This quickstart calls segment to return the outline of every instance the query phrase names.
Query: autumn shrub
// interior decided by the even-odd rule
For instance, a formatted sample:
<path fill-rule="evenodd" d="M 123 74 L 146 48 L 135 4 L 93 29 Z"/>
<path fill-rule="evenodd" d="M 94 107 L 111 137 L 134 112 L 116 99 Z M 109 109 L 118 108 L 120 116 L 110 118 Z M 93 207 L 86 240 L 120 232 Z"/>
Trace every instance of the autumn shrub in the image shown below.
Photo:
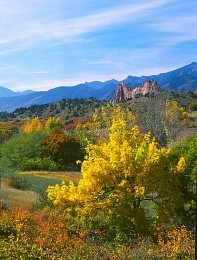
<path fill-rule="evenodd" d="M 78 140 L 71 136 L 63 134 L 64 133 L 58 134 L 53 132 L 47 136 L 42 142 L 42 148 L 45 154 L 45 156 L 50 156 L 56 162 L 60 164 L 64 169 L 66 165 L 67 166 L 72 165 L 76 165 L 76 161 L 81 159 L 83 158 L 83 154 L 80 148 L 80 144 Z"/>
<path fill-rule="evenodd" d="M 7 207 L 4 201 L 2 200 L 0 200 L 0 211 L 7 209 Z"/>
<path fill-rule="evenodd" d="M 191 229 L 195 227 L 196 225 L 196 196 L 197 174 L 197 134 L 186 139 L 172 148 L 172 152 L 170 156 L 170 160 L 176 162 L 179 160 L 180 156 L 184 157 L 185 158 L 187 167 L 185 167 L 184 172 L 180 177 L 180 192 L 183 202 L 183 204 L 179 205 L 177 205 L 176 210 L 177 216 L 182 222 L 185 225 Z"/>
<path fill-rule="evenodd" d="M 10 178 L 9 176 L 7 180 L 6 178 L 6 182 L 5 182 L 7 186 L 17 189 L 22 190 L 26 190 L 30 187 L 30 183 L 28 182 L 26 178 L 22 177 L 10 176 Z"/>
<path fill-rule="evenodd" d="M 191 111 L 197 111 L 197 101 L 193 101 L 190 105 L 189 108 Z"/>
<path fill-rule="evenodd" d="M 194 235 L 192 232 L 187 230 L 185 226 L 180 226 L 178 227 L 174 225 L 170 225 L 162 229 L 161 227 L 161 229 L 158 236 L 158 246 L 160 253 L 161 256 L 166 259 L 193 259 L 195 252 L 194 247 L 195 249 L 195 242 Z"/>
<path fill-rule="evenodd" d="M 7 238 L 11 236 L 15 236 L 16 235 L 16 231 L 15 227 L 12 227 L 14 226 L 10 223 L 0 221 L 0 237 L 3 238 Z"/>
<path fill-rule="evenodd" d="M 66 231 L 66 224 L 63 220 L 63 217 L 60 215 L 54 214 L 50 211 L 50 215 L 44 215 L 40 212 L 30 213 L 19 208 L 14 208 L 9 211 L 4 211 L 0 213 L 0 220 L 1 218 L 0 227 L 1 236 L 0 239 L 0 256 L 4 259 L 65 259 L 62 257 L 70 254 L 72 259 L 73 252 L 85 247 L 83 242 L 79 237 L 75 237 L 70 238 Z"/>
<path fill-rule="evenodd" d="M 58 259 L 66 259 L 70 260 L 77 259 L 126 259 L 124 260 L 133 259 L 194 259 L 194 240 L 192 234 L 183 227 L 177 228 L 173 227 L 163 230 L 162 228 L 158 229 L 158 243 L 154 243 L 150 237 L 139 237 L 130 241 L 130 243 L 124 241 L 121 237 L 112 243 L 106 241 L 101 239 L 93 239 L 87 230 L 80 229 L 80 223 L 75 223 L 75 233 L 70 232 L 71 228 L 74 224 L 74 220 L 69 222 L 67 216 L 59 211 L 50 209 L 31 213 L 18 207 L 10 210 L 2 210 L 0 213 L 0 259 Z M 166 244 L 163 243 L 163 231 L 168 239 Z M 102 231 L 99 236 L 102 238 Z"/>

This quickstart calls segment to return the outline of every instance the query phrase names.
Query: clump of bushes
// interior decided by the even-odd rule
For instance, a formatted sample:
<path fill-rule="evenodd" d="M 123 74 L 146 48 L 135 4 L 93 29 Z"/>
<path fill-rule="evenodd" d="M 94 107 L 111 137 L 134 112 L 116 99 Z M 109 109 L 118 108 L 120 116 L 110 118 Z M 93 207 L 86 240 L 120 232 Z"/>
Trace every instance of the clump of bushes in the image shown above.
<path fill-rule="evenodd" d="M 29 211 L 18 207 L 8 210 L 4 210 L 0 211 L 0 259 L 66 259 L 70 260 L 77 259 L 112 259 L 116 260 L 123 259 L 188 259 L 195 259 L 195 244 L 194 235 L 183 226 L 178 228 L 174 225 L 157 227 L 155 237 L 156 241 L 154 243 L 151 237 L 139 236 L 135 238 L 131 238 L 128 242 L 120 237 L 111 243 L 106 241 L 105 234 L 98 230 L 96 231 L 100 238 L 95 239 L 85 227 L 80 225 L 81 223 L 75 223 L 77 227 L 77 232 L 69 232 L 73 226 L 73 222 L 67 219 L 66 215 L 52 209 L 30 213 Z M 163 239 L 164 235 L 166 239 Z"/>
<path fill-rule="evenodd" d="M 32 158 L 25 160 L 21 161 L 19 165 L 19 168 L 24 171 L 44 171 L 42 170 L 51 171 L 57 171 L 60 167 L 60 165 L 56 162 L 54 162 L 50 157 L 47 157 L 43 158 Z"/>
<path fill-rule="evenodd" d="M 7 207 L 3 200 L 0 200 L 0 211 L 3 210 L 7 209 Z"/>
<path fill-rule="evenodd" d="M 24 178 L 19 177 L 11 176 L 6 180 L 6 185 L 9 187 L 21 190 L 25 190 L 29 189 L 30 185 L 28 181 L 27 182 L 26 178 L 22 177 Z"/>
<path fill-rule="evenodd" d="M 193 101 L 190 105 L 189 108 L 191 111 L 197 111 L 197 101 Z"/>

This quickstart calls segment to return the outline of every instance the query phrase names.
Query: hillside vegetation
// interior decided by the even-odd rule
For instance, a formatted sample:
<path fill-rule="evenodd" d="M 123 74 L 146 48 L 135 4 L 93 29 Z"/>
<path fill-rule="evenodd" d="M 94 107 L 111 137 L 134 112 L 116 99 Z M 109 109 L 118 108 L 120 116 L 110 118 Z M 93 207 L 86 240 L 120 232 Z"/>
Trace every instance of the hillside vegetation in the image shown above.
<path fill-rule="evenodd" d="M 67 124 L 71 123 L 76 119 L 86 118 L 93 115 L 95 109 L 106 105 L 109 102 L 98 100 L 94 98 L 86 99 L 79 99 L 63 99 L 59 101 L 42 105 L 34 105 L 27 108 L 25 107 L 18 108 L 11 113 L 5 112 L 0 112 L 0 120 L 4 122 L 10 121 L 19 122 L 26 119 L 31 119 L 37 116 L 41 119 L 47 119 L 52 116 L 58 117 Z M 180 106 L 193 110 L 197 110 L 197 96 L 192 92 L 186 92 L 188 93 L 180 92 L 162 92 L 160 93 L 146 94 L 145 98 L 141 95 L 137 96 L 139 97 L 122 103 L 126 103 L 122 106 L 129 106 L 132 110 L 137 112 L 143 110 L 143 105 L 149 102 L 150 98 L 155 101 L 159 100 L 166 103 L 166 100 L 176 100 Z M 155 103 L 156 106 L 160 104 Z"/>
<path fill-rule="evenodd" d="M 196 96 L 191 93 L 184 94 L 174 93 L 160 93 L 141 97 L 117 104 L 98 101 L 94 99 L 84 100 L 64 100 L 46 105 L 17 109 L 12 114 L 1 113 L 0 134 L 0 177 L 1 181 L 0 196 L 0 258 L 5 259 L 188 259 L 194 259 L 194 254 L 196 215 L 196 195 L 197 147 L 196 114 L 195 110 Z"/>
<path fill-rule="evenodd" d="M 60 101 L 43 105 L 34 105 L 30 107 L 26 108 L 27 107 L 22 107 L 17 109 L 13 112 L 12 113 L 4 112 L 0 112 L 0 120 L 5 122 L 6 121 L 19 121 L 27 119 L 31 119 L 37 116 L 41 119 L 47 119 L 52 116 L 59 117 L 60 117 L 63 122 L 64 120 L 66 124 L 73 123 L 74 119 L 80 118 L 80 119 L 88 117 L 92 115 L 95 109 L 95 108 L 100 107 L 106 104 L 106 102 L 105 101 L 101 101 L 91 98 L 89 99 L 64 99 Z"/>

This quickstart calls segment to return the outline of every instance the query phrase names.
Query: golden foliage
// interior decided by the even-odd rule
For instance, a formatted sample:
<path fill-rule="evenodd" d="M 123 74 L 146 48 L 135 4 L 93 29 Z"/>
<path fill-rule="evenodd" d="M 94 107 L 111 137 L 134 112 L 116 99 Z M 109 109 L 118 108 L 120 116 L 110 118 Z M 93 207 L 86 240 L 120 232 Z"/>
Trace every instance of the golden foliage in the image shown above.
<path fill-rule="evenodd" d="M 44 125 L 43 124 L 38 117 L 35 117 L 35 118 L 26 123 L 23 128 L 23 131 L 26 133 L 41 131 L 44 129 Z"/>
<path fill-rule="evenodd" d="M 154 139 L 151 138 L 150 134 L 142 134 L 137 126 L 132 127 L 128 122 L 133 120 L 132 114 L 124 111 L 117 107 L 111 117 L 111 124 L 108 129 L 108 135 L 98 140 L 96 144 L 89 143 L 87 147 L 87 156 L 82 165 L 82 178 L 79 182 L 78 187 L 74 187 L 72 183 L 67 187 L 63 183 L 62 186 L 49 187 L 47 191 L 49 199 L 56 205 L 62 206 L 69 210 L 73 209 L 81 215 L 96 214 L 100 212 L 105 213 L 107 218 L 108 217 L 125 227 L 131 227 L 134 225 L 145 225 L 146 219 L 145 209 L 143 207 L 143 201 L 148 201 L 156 202 L 156 208 L 159 204 L 159 209 L 157 213 L 157 220 L 164 221 L 171 216 L 174 204 L 179 202 L 179 180 L 176 174 L 178 172 L 182 172 L 184 168 L 184 159 L 181 159 L 177 165 L 172 165 L 168 159 L 171 151 L 169 148 L 160 148 Z M 143 223 L 138 223 L 140 218 Z"/>
<path fill-rule="evenodd" d="M 27 122 L 23 127 L 23 131 L 26 133 L 35 132 L 45 130 L 49 131 L 53 129 L 55 127 L 61 127 L 62 125 L 62 123 L 59 117 L 58 118 L 50 117 L 46 120 L 46 122 L 39 119 L 39 117 L 35 117 Z"/>

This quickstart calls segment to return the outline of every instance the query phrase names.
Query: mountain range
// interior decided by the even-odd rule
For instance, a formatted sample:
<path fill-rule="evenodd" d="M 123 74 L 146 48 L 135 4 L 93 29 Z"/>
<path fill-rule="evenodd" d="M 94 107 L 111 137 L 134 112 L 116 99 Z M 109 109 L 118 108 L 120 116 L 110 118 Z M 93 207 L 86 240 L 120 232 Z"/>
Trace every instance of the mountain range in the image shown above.
<path fill-rule="evenodd" d="M 120 82 L 124 83 L 131 88 L 135 88 L 143 84 L 147 80 L 154 80 L 158 82 L 161 90 L 167 91 L 169 90 L 182 92 L 189 91 L 197 91 L 197 63 L 195 62 L 172 71 L 155 75 L 136 77 L 138 76 L 128 76 L 125 80 L 119 81 L 114 79 L 103 82 L 98 81 L 88 82 L 71 87 L 62 86 L 51 89 L 47 91 L 36 91 L 29 90 L 22 92 L 15 92 L 8 89 L 4 87 L 0 87 L 0 111 L 4 111 L 11 112 L 20 107 L 28 107 L 35 104 L 44 104 L 54 102 L 63 99 L 86 98 L 92 97 L 96 98 L 100 100 L 111 100 L 113 97 L 117 87 Z"/>

